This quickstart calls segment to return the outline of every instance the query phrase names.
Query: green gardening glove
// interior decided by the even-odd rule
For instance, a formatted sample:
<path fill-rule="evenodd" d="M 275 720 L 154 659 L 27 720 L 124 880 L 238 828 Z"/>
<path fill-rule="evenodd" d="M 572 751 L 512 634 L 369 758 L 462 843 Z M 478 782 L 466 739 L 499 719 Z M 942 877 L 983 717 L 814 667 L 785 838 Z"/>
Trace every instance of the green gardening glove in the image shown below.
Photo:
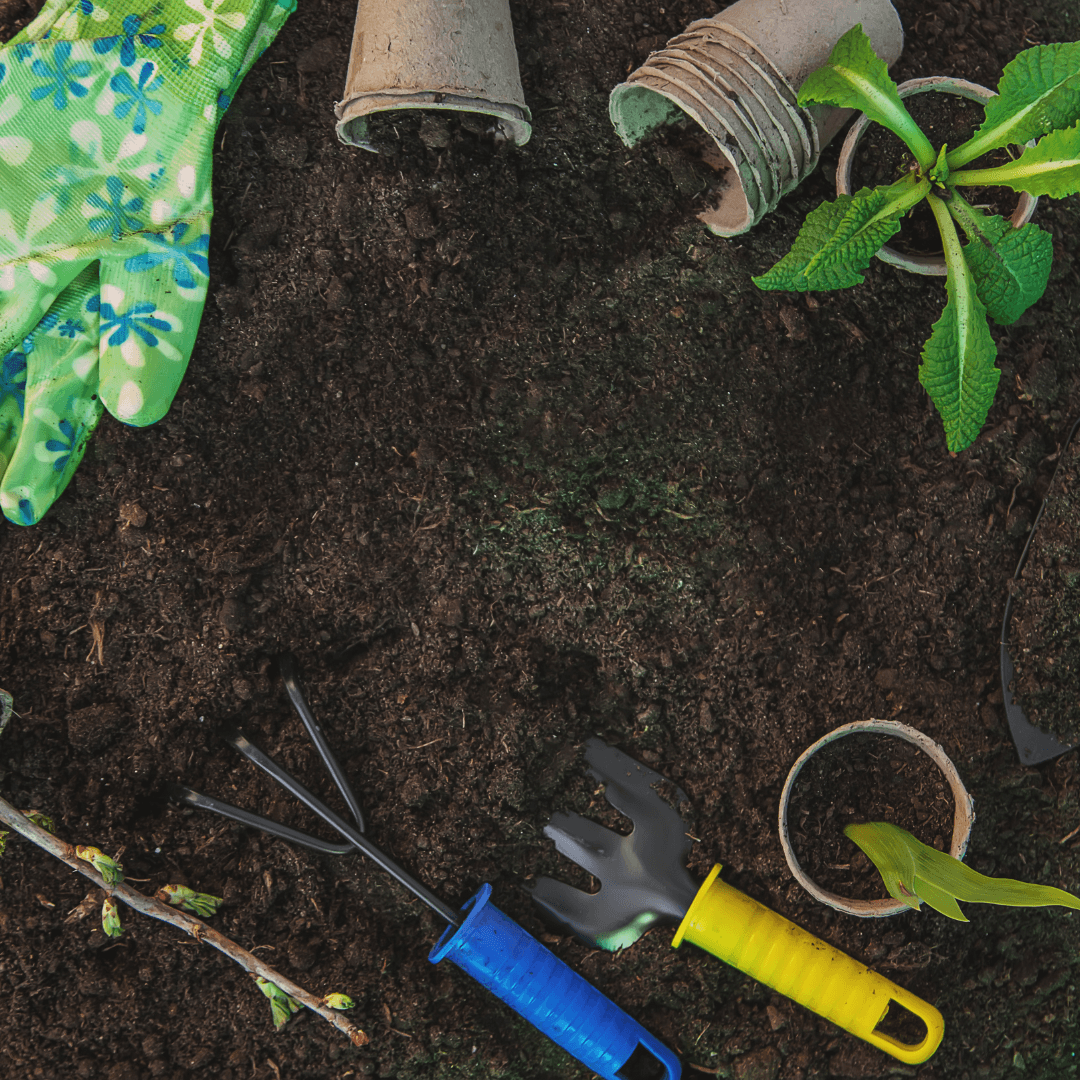
<path fill-rule="evenodd" d="M 187 366 L 205 301 L 208 279 L 211 159 L 214 132 L 242 79 L 295 7 L 295 0 L 164 0 L 139 9 L 134 0 L 106 0 L 108 11 L 91 0 L 50 0 L 35 21 L 0 51 L 0 507 L 11 522 L 36 523 L 70 481 L 103 408 L 129 426 L 151 425 L 167 412 Z"/>

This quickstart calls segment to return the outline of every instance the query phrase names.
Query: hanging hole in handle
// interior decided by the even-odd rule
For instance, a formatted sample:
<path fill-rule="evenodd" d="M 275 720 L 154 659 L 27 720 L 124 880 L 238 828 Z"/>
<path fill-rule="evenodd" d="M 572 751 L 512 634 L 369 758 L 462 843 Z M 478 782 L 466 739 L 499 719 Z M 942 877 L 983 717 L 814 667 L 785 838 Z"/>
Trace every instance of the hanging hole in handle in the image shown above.
<path fill-rule="evenodd" d="M 929 1032 L 928 1026 L 921 1017 L 914 1013 L 894 998 L 890 998 L 885 1014 L 873 1030 L 874 1034 L 878 1035 L 907 1048 L 914 1048 L 922 1045 L 928 1036 Z"/>
<path fill-rule="evenodd" d="M 621 1080 L 664 1080 L 668 1075 L 667 1066 L 643 1044 L 639 1042 L 636 1048 L 624 1064 L 615 1074 Z"/>

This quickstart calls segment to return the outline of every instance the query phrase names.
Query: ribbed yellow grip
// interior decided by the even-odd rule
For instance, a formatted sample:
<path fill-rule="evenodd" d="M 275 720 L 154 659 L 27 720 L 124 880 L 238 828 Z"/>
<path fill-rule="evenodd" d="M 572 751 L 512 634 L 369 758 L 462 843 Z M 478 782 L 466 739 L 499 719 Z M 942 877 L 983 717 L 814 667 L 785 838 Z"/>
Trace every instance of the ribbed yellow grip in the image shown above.
<path fill-rule="evenodd" d="M 685 939 L 905 1063 L 918 1064 L 930 1058 L 943 1039 L 944 1023 L 939 1010 L 720 880 L 718 864 L 703 884 L 680 925 L 672 944 L 678 948 Z M 927 1027 L 926 1037 L 918 1045 L 906 1044 L 875 1030 L 894 1001 L 919 1017 Z"/>

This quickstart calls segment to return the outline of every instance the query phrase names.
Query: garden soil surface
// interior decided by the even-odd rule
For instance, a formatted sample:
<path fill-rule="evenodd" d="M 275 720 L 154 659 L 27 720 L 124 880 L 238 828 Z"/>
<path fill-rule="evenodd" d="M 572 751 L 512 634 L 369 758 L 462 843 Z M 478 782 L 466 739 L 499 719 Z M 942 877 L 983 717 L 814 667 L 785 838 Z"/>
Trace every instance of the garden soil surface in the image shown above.
<path fill-rule="evenodd" d="M 217 725 L 234 720 L 320 793 L 340 805 L 281 689 L 273 658 L 288 648 L 300 658 L 312 703 L 368 811 L 370 837 L 455 906 L 490 881 L 496 902 L 682 1055 L 685 1074 L 756 1080 L 900 1076 L 939 1080 L 1075 1077 L 1080 915 L 969 905 L 966 925 L 926 912 L 864 922 L 824 910 L 794 883 L 780 850 L 775 813 L 786 771 L 809 742 L 851 719 L 898 717 L 938 740 L 960 769 L 978 810 L 968 862 L 980 871 L 1080 890 L 1080 766 L 1075 752 L 1038 768 L 1021 768 L 1004 722 L 997 639 L 1009 580 L 1080 400 L 1080 202 L 1043 200 L 1036 220 L 1053 234 L 1055 258 L 1047 295 L 1013 327 L 995 329 L 1002 381 L 985 429 L 972 449 L 953 457 L 917 377 L 920 349 L 944 302 L 943 284 L 874 263 L 862 285 L 837 294 L 762 294 L 750 282 L 788 249 L 806 212 L 830 194 L 837 150 L 750 235 L 720 242 L 698 223 L 709 171 L 662 142 L 626 151 L 607 121 L 607 93 L 655 47 L 713 9 L 699 0 L 541 0 L 511 5 L 534 138 L 522 148 L 492 142 L 481 124 L 409 117 L 380 124 L 381 157 L 337 144 L 330 107 L 343 88 L 353 9 L 338 0 L 304 0 L 226 115 L 216 146 L 211 293 L 190 370 L 168 417 L 146 431 L 103 420 L 72 486 L 38 527 L 0 530 L 0 679 L 18 711 L 0 742 L 0 792 L 17 806 L 50 812 L 62 838 L 117 853 L 136 889 L 181 882 L 226 899 L 212 925 L 315 993 L 349 992 L 370 1043 L 360 1049 L 308 1011 L 275 1032 L 267 1001 L 240 967 L 174 928 L 122 909 L 123 937 L 103 937 L 89 881 L 15 835 L 0 863 L 0 1075 L 5 1080 L 300 1080 L 329 1077 L 584 1080 L 586 1071 L 455 968 L 426 961 L 445 924 L 362 858 L 322 856 L 163 800 L 164 784 L 175 780 L 310 830 L 320 826 L 222 741 Z M 659 929 L 617 956 L 591 949 L 542 925 L 525 889 L 539 873 L 584 880 L 541 835 L 549 813 L 597 801 L 578 748 L 597 734 L 667 775 L 690 795 L 694 875 L 721 861 L 735 885 L 939 1007 L 945 1040 L 930 1063 L 906 1067 L 690 946 L 675 952 Z M 1006 61 L 1030 44 L 1080 38 L 1075 0 L 896 0 L 908 37 L 895 77 L 948 73 L 994 86 Z M 7 35 L 28 16 L 6 3 Z M 89 916 L 67 918 L 90 893 Z"/>

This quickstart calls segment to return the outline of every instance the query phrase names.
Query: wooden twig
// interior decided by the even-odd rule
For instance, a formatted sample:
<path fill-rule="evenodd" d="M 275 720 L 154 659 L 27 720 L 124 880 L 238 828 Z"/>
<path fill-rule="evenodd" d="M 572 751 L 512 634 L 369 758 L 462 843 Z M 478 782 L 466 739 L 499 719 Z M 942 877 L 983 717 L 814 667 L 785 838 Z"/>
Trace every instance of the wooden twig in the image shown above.
<path fill-rule="evenodd" d="M 264 963 L 260 959 L 200 920 L 144 894 L 123 883 L 108 885 L 92 866 L 76 857 L 74 847 L 33 822 L 0 797 L 0 820 L 25 838 L 77 871 L 111 896 L 144 915 L 163 921 L 182 930 L 199 942 L 211 945 L 234 961 L 253 976 L 257 975 L 275 984 L 291 997 L 316 1013 L 340 1030 L 358 1047 L 370 1042 L 369 1036 L 339 1012 L 330 1008 L 320 999 Z"/>

